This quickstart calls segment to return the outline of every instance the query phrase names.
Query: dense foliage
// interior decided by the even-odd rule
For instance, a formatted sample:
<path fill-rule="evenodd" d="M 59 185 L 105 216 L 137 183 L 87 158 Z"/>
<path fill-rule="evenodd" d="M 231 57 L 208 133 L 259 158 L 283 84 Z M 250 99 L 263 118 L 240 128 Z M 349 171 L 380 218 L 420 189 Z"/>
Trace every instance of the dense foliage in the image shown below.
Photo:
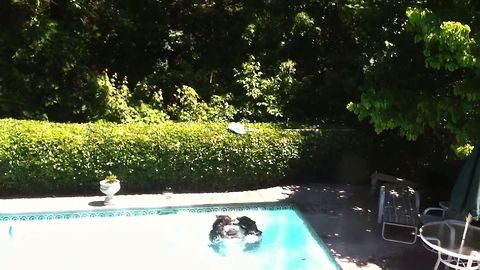
<path fill-rule="evenodd" d="M 334 172 L 338 163 L 344 154 L 358 148 L 358 143 L 349 143 L 355 135 L 351 132 L 309 132 L 297 130 L 284 130 L 272 125 L 258 124 L 247 125 L 248 134 L 240 135 L 227 131 L 227 124 L 211 123 L 165 123 L 154 125 L 147 125 L 142 123 L 116 124 L 101 122 L 94 124 L 64 124 L 32 121 L 0 120 L 0 189 L 2 194 L 75 194 L 98 191 L 98 181 L 112 172 L 122 180 L 123 192 L 158 192 L 169 186 L 176 190 L 187 191 L 215 190 L 220 191 L 274 186 L 294 175 L 297 181 L 302 174 L 315 173 L 313 167 L 322 172 Z"/>
<path fill-rule="evenodd" d="M 174 120 L 221 120 L 282 121 L 289 120 L 318 123 L 338 123 L 350 118 L 344 106 L 355 93 L 361 69 L 356 60 L 359 52 L 351 34 L 342 21 L 341 14 L 344 7 L 329 1 L 320 2 L 312 1 L 161 1 L 155 0 L 139 1 L 82 0 L 52 1 L 6 0 L 0 10 L 0 116 L 28 119 L 46 119 L 57 122 L 82 122 L 102 119 L 118 122 L 160 122 L 167 118 Z"/>
<path fill-rule="evenodd" d="M 67 0 L 55 1 L 5 0 L 0 5 L 0 117 L 82 123 L 102 120 L 120 123 L 139 123 L 158 124 L 169 120 L 202 122 L 217 121 L 282 122 L 320 125 L 349 126 L 368 132 L 371 127 L 354 119 L 367 120 L 377 133 L 384 133 L 377 141 L 394 141 L 397 134 L 422 144 L 420 148 L 433 151 L 422 153 L 440 162 L 453 156 L 453 149 L 467 154 L 480 135 L 480 88 L 479 35 L 480 2 L 471 0 L 320 0 L 278 1 L 264 0 L 248 1 L 178 0 L 170 1 L 148 0 Z"/>
<path fill-rule="evenodd" d="M 397 10 L 398 14 L 387 21 L 391 23 L 384 26 L 383 39 L 377 38 L 383 48 L 377 51 L 377 55 L 371 58 L 370 64 L 366 69 L 366 83 L 362 86 L 363 92 L 359 103 L 350 103 L 348 108 L 358 115 L 360 119 L 369 119 L 377 132 L 393 129 L 398 130 L 400 134 L 409 139 L 416 139 L 420 136 L 430 136 L 433 140 L 446 142 L 444 146 L 451 144 L 458 146 L 477 143 L 480 135 L 480 91 L 480 50 L 478 33 L 480 5 L 479 1 L 421 1 L 417 6 L 402 0 L 402 8 Z M 458 147 L 458 151 L 468 153 L 471 147 Z"/>

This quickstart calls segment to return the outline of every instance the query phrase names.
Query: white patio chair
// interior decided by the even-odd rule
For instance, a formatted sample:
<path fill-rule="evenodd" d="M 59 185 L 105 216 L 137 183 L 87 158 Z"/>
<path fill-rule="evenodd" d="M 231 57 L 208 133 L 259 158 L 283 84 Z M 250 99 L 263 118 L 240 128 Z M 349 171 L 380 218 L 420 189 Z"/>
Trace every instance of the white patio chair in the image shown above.
<path fill-rule="evenodd" d="M 380 188 L 379 194 L 378 217 L 378 223 L 382 225 L 382 238 L 387 241 L 408 244 L 414 244 L 416 241 L 418 232 L 418 228 L 420 224 L 418 217 L 420 201 L 418 192 L 410 186 L 412 182 L 392 176 L 378 173 L 374 173 L 372 176 L 372 183 L 385 182 Z M 396 227 L 396 228 L 400 228 L 408 234 L 406 236 L 402 234 L 402 237 L 396 237 L 400 235 L 389 234 L 387 231 Z"/>

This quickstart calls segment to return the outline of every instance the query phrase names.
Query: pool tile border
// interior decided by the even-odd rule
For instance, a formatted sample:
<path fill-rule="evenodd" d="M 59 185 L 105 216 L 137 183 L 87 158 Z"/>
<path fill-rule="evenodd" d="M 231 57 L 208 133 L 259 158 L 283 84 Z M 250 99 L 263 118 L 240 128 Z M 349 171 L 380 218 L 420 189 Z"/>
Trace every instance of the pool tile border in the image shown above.
<path fill-rule="evenodd" d="M 64 220 L 82 218 L 102 218 L 140 216 L 166 215 L 171 214 L 175 214 L 180 212 L 201 213 L 209 213 L 239 211 L 268 210 L 297 209 L 295 205 L 291 203 L 280 203 L 262 203 L 252 204 L 230 205 L 191 206 L 187 207 L 183 206 L 179 207 L 129 208 L 88 210 L 49 212 L 38 212 L 12 213 L 0 214 L 0 222 L 21 221 L 32 221 L 55 220 Z"/>

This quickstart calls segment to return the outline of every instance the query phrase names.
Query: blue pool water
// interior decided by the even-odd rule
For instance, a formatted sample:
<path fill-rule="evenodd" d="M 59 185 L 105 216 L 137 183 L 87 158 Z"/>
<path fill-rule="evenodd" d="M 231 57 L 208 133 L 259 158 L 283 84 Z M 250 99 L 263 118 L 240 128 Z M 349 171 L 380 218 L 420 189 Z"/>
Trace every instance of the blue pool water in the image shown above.
<path fill-rule="evenodd" d="M 63 269 L 159 269 L 240 269 L 244 270 L 267 269 L 303 270 L 314 269 L 341 269 L 332 257 L 328 249 L 312 231 L 299 212 L 292 205 L 271 205 L 204 207 L 123 209 L 91 211 L 36 213 L 28 213 L 0 215 L 0 270 Z M 256 246 L 247 247 L 238 240 L 226 241 L 220 245 L 211 246 L 208 235 L 217 214 L 226 214 L 232 217 L 247 216 L 256 221 L 258 228 L 264 233 L 261 242 Z"/>

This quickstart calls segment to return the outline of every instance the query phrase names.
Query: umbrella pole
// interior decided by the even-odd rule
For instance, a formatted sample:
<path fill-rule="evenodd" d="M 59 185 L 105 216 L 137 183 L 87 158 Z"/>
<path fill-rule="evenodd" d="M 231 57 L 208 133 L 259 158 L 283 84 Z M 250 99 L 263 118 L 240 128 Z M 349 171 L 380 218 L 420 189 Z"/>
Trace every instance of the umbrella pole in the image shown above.
<path fill-rule="evenodd" d="M 467 217 L 466 218 L 466 222 L 463 234 L 461 243 L 460 248 L 464 247 L 463 246 L 466 235 L 468 228 L 469 225 L 472 220 L 473 216 L 469 213 Z"/>
<path fill-rule="evenodd" d="M 468 228 L 469 225 L 472 220 L 472 215 L 469 213 L 466 218 L 465 223 L 465 227 L 463 233 L 461 242 L 459 250 L 459 253 L 462 254 L 464 243 L 466 236 L 466 235 Z M 457 260 L 457 266 L 459 265 L 460 261 L 459 257 Z"/>
<path fill-rule="evenodd" d="M 460 246 L 460 252 L 461 254 L 464 244 L 464 240 L 465 242 L 466 235 L 468 228 L 469 225 L 472 220 L 473 216 L 469 213 L 466 218 L 465 228 L 464 229 L 462 238 Z"/>

